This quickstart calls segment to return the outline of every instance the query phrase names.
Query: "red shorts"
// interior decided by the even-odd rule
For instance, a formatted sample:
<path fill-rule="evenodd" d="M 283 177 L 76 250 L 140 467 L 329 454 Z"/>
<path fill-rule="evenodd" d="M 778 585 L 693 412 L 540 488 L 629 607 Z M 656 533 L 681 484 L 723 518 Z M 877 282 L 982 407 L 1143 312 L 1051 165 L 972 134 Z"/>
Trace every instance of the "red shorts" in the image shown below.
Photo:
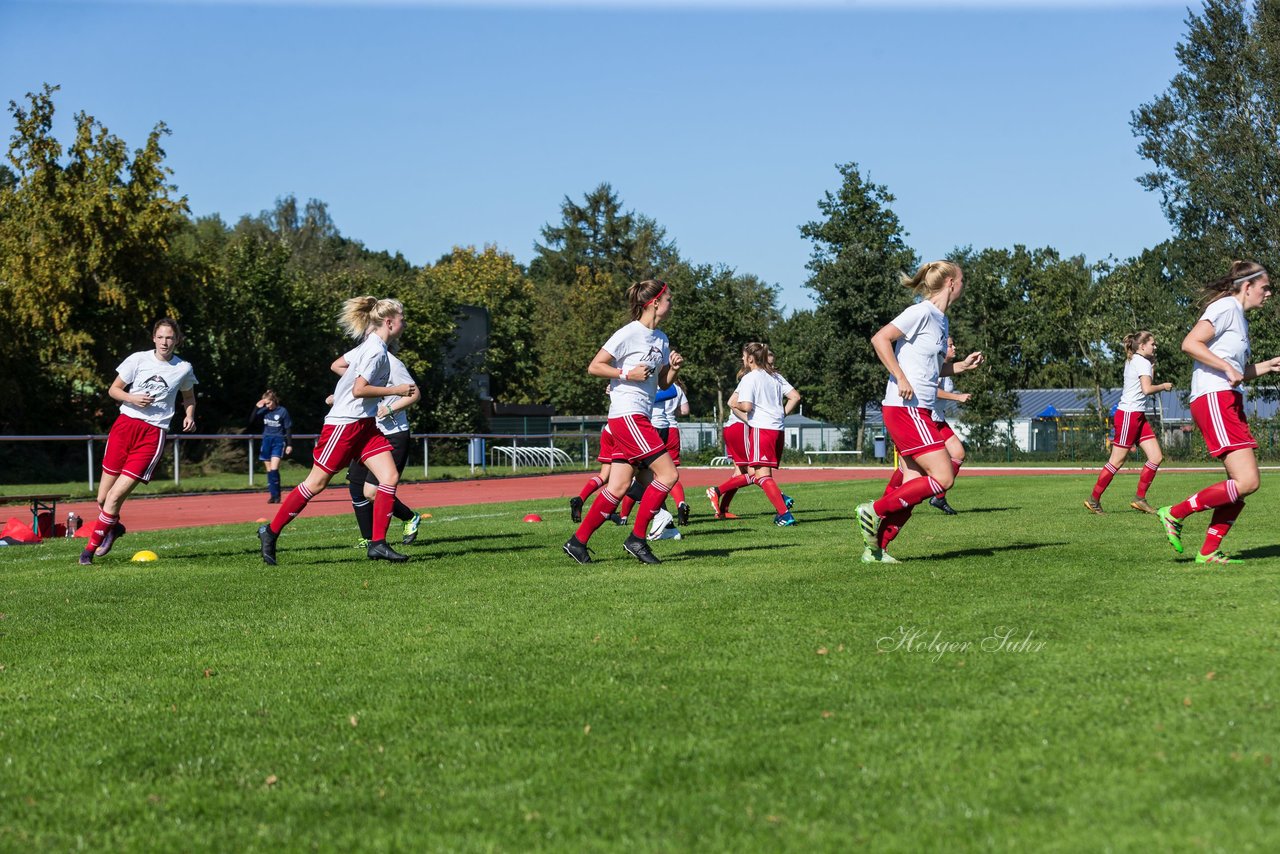
<path fill-rule="evenodd" d="M 665 453 L 665 445 L 658 432 L 652 425 L 647 415 L 636 414 L 609 419 L 608 426 L 613 436 L 614 444 L 614 461 L 636 465 L 649 462 Z"/>
<path fill-rule="evenodd" d="M 956 435 L 945 420 L 936 418 L 933 422 L 934 426 L 937 431 L 939 436 L 943 439 L 944 443 Z"/>
<path fill-rule="evenodd" d="M 1239 391 L 1228 390 L 1207 393 L 1191 402 L 1191 413 L 1196 426 L 1200 429 L 1210 455 L 1216 458 L 1221 457 L 1234 450 L 1259 447 L 1251 434 L 1243 406 L 1243 396 Z"/>
<path fill-rule="evenodd" d="M 673 425 L 668 428 L 668 434 L 666 444 L 666 450 L 675 465 L 679 466 L 681 463 L 680 458 L 681 442 L 679 426 Z"/>
<path fill-rule="evenodd" d="M 607 424 L 601 429 L 600 440 L 600 450 L 597 458 L 598 462 L 605 463 L 612 463 L 615 446 L 612 434 Z"/>
<path fill-rule="evenodd" d="M 748 464 L 745 442 L 746 423 L 736 420 L 723 429 L 726 455 L 732 460 L 735 465 L 743 466 Z"/>
<path fill-rule="evenodd" d="M 380 453 L 389 453 L 393 450 L 391 444 L 378 429 L 374 418 L 363 418 L 353 422 L 342 424 L 325 424 L 316 445 L 313 457 L 315 464 L 331 474 L 336 473 L 347 466 L 357 457 L 363 462 Z"/>
<path fill-rule="evenodd" d="M 159 460 L 163 452 L 167 435 L 166 431 L 137 418 L 121 414 L 115 421 L 109 434 L 103 458 L 102 469 L 105 474 L 116 476 L 123 474 L 142 483 L 149 483 Z"/>
<path fill-rule="evenodd" d="M 748 466 L 777 468 L 784 442 L 784 431 L 763 428 L 754 428 L 748 426 L 746 430 L 746 445 Z"/>
<path fill-rule="evenodd" d="M 1128 449 L 1147 440 L 1156 438 L 1144 412 L 1133 412 L 1116 409 L 1113 418 L 1113 446 Z"/>
<path fill-rule="evenodd" d="M 897 449 L 900 456 L 912 457 L 941 449 L 945 446 L 945 439 L 939 431 L 933 420 L 933 413 L 928 409 L 889 405 L 882 408 L 884 424 Z"/>

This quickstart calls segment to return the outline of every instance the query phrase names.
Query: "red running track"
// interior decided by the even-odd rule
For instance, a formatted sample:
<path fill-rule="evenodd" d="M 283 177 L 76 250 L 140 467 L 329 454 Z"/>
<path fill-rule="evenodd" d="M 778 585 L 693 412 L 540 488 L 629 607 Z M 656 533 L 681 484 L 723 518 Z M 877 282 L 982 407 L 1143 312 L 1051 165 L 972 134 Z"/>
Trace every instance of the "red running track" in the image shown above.
<path fill-rule="evenodd" d="M 143 531 L 222 524 L 255 523 L 273 518 L 277 506 L 266 504 L 267 492 L 210 493 L 130 498 L 125 504 L 121 518 L 130 530 Z M 565 499 L 577 494 L 593 472 L 573 473 L 460 481 L 410 482 L 400 484 L 397 495 L 408 505 L 416 509 L 532 500 Z M 795 483 L 888 479 L 889 467 L 860 467 L 854 468 L 781 469 L 777 477 L 782 488 Z M 305 516 L 336 515 L 352 512 L 345 479 L 338 476 L 332 486 L 309 503 Z M 681 468 L 681 480 L 690 494 L 690 500 L 700 499 L 706 487 L 719 484 L 732 475 L 728 468 Z M 973 469 L 965 469 L 962 475 L 1002 475 L 1085 474 L 1087 469 Z M 95 503 L 82 501 L 58 505 L 62 522 L 70 510 L 87 520 L 99 512 Z"/>

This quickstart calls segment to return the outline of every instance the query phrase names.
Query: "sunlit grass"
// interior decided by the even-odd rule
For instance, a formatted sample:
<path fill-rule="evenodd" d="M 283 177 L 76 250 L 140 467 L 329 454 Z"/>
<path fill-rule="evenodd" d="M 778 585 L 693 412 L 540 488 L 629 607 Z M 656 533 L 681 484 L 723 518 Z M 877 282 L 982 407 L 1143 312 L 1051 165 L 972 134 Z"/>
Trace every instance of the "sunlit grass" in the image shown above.
<path fill-rule="evenodd" d="M 1276 784 L 1280 548 L 1266 510 L 1275 491 L 1267 477 L 1224 546 L 1250 560 L 1223 572 L 1190 563 L 1206 514 L 1187 522 L 1188 557 L 1177 558 L 1150 517 L 1121 509 L 1135 478 L 1117 478 L 1100 518 L 1080 507 L 1093 477 L 963 478 L 950 497 L 959 517 L 921 507 L 894 550 L 901 565 L 860 565 L 850 508 L 878 491 L 873 483 L 795 486 L 797 527 L 779 530 L 759 493 L 740 496 L 736 523 L 694 518 L 683 540 L 654 544 L 664 564 L 647 568 L 621 552 L 622 530 L 608 525 L 591 541 L 597 562 L 579 567 L 559 550 L 572 528 L 559 501 L 436 509 L 405 566 L 367 562 L 349 518 L 301 518 L 280 537 L 280 566 L 262 566 L 252 525 L 131 534 L 88 571 L 75 564 L 78 542 L 0 550 L 0 849 L 199 850 L 527 850 L 1090 849 L 1273 849 L 1280 834 L 1280 791 Z M 1164 504 L 1212 481 L 1212 475 L 1160 475 L 1151 497 Z M 157 564 L 128 561 L 142 547 L 160 554 Z M 520 522 L 532 510 L 547 522 Z"/>

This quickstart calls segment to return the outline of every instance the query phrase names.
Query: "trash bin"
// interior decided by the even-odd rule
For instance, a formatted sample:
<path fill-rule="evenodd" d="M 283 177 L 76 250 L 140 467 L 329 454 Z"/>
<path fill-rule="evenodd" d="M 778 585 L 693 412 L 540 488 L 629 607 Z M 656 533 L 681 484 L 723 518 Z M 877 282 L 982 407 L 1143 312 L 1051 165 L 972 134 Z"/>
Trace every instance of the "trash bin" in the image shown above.
<path fill-rule="evenodd" d="M 886 457 L 886 437 L 882 434 L 876 434 L 873 438 L 874 456 L 879 461 L 883 461 Z"/>
<path fill-rule="evenodd" d="M 468 448 L 468 464 L 474 469 L 475 466 L 485 467 L 485 440 L 482 438 L 473 438 L 469 441 Z"/>

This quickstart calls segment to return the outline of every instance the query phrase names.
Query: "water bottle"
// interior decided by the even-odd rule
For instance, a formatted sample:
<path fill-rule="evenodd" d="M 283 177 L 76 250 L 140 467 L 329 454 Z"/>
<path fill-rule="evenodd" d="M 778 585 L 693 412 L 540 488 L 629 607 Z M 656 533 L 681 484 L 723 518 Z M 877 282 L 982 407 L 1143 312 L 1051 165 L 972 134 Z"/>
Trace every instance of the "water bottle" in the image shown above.
<path fill-rule="evenodd" d="M 73 512 L 69 512 L 67 517 L 65 537 L 69 538 L 74 537 L 76 531 L 79 527 L 81 523 L 80 518 Z"/>

